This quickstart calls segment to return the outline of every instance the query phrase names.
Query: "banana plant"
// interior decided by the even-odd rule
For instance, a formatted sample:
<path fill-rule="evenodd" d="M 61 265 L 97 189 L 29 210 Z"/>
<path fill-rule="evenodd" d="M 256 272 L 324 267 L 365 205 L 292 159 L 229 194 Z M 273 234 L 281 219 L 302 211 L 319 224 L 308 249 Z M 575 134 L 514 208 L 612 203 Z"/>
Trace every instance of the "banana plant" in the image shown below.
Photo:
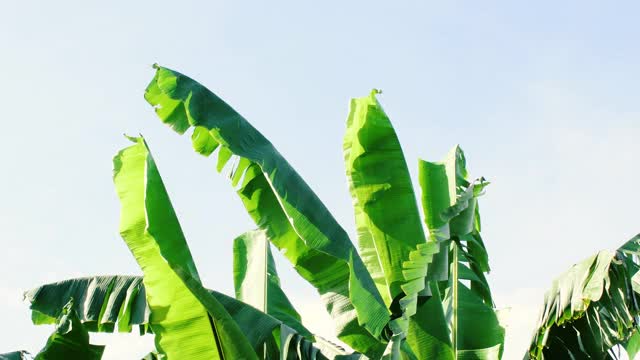
<path fill-rule="evenodd" d="M 137 332 L 155 335 L 155 347 L 144 359 L 470 359 L 501 359 L 506 335 L 485 274 L 490 271 L 487 248 L 482 238 L 478 200 L 489 183 L 484 179 L 469 176 L 463 150 L 456 145 L 441 162 L 418 161 L 418 199 L 397 134 L 377 98 L 379 90 L 351 101 L 343 144 L 345 168 L 354 211 L 357 246 L 299 174 L 260 132 L 223 100 L 196 81 L 173 70 L 155 65 L 156 72 L 144 95 L 161 120 L 179 134 L 190 132 L 194 151 L 215 160 L 211 167 L 220 172 L 227 168 L 232 185 L 257 228 L 238 236 L 233 242 L 235 298 L 204 288 L 150 149 L 144 138 L 129 138 L 134 144 L 120 151 L 114 158 L 114 181 L 121 204 L 120 233 L 143 271 L 143 276 L 100 276 L 67 280 L 39 287 L 26 293 L 34 324 L 54 324 L 66 314 L 72 314 L 83 329 L 93 332 Z M 604 251 L 577 265 L 553 283 L 533 339 L 524 359 L 593 358 L 615 357 L 617 345 L 634 355 L 640 347 L 640 336 L 637 332 L 640 238 L 636 237 L 614 252 Z M 316 289 L 335 325 L 337 337 L 354 351 L 347 350 L 310 331 L 282 289 L 271 247 L 280 250 L 298 274 Z M 92 348 L 86 340 L 83 350 Z"/>
<path fill-rule="evenodd" d="M 573 266 L 554 281 L 551 288 L 545 295 L 544 304 L 526 359 L 557 359 L 561 358 L 574 359 L 590 358 L 597 359 L 617 359 L 619 347 L 624 347 L 630 359 L 634 359 L 640 348 L 640 334 L 638 330 L 640 315 L 640 266 L 637 259 L 640 254 L 640 235 L 637 235 L 615 251 L 603 250 Z"/>
<path fill-rule="evenodd" d="M 441 221 L 440 226 L 452 227 L 452 234 L 425 233 L 408 169 L 398 138 L 389 119 L 376 97 L 377 91 L 351 102 L 343 148 L 347 176 L 354 205 L 359 251 L 356 251 L 343 230 L 307 185 L 266 138 L 229 105 L 197 82 L 173 70 L 156 66 L 156 75 L 144 94 L 162 121 L 181 134 L 192 128 L 193 149 L 206 156 L 217 155 L 218 172 L 234 157 L 236 166 L 230 171 L 232 182 L 249 213 L 275 246 L 281 250 L 303 277 L 316 287 L 322 296 L 326 292 L 322 277 L 331 276 L 352 307 L 340 307 L 354 316 L 346 323 L 336 323 L 338 338 L 354 349 L 374 359 L 382 356 L 416 358 L 419 354 L 428 353 L 432 343 L 417 335 L 418 327 L 406 311 L 429 304 L 421 314 L 444 320 L 433 327 L 452 357 L 484 353 L 497 357 L 502 351 L 504 331 L 497 321 L 484 273 L 488 270 L 486 251 L 480 237 L 476 201 L 486 183 L 469 184 L 462 152 L 458 147 L 454 152 L 457 157 L 442 164 L 421 162 L 421 168 L 448 169 L 442 174 L 435 170 L 420 177 L 426 218 Z M 427 271 L 428 262 L 424 263 L 423 290 L 409 294 L 403 288 L 407 283 L 404 266 L 411 254 L 426 243 L 437 243 L 439 247 L 433 271 Z M 478 314 L 474 306 L 490 312 L 483 320 L 492 321 L 488 327 L 456 326 L 458 313 Z M 335 312 L 335 297 L 322 297 L 332 317 L 345 321 L 344 313 Z M 470 295 L 458 284 L 472 276 Z M 435 296 L 425 285 L 432 279 L 438 283 Z M 346 332 L 356 326 L 358 337 Z M 327 269 L 322 272 L 310 272 L 311 267 Z M 343 264 L 347 268 L 340 272 L 337 264 Z M 454 255 L 460 257 L 455 262 L 448 261 Z M 360 304 L 363 300 L 370 300 L 368 305 Z M 444 195 L 447 203 L 439 202 Z M 464 299 L 458 307 L 459 297 Z"/>

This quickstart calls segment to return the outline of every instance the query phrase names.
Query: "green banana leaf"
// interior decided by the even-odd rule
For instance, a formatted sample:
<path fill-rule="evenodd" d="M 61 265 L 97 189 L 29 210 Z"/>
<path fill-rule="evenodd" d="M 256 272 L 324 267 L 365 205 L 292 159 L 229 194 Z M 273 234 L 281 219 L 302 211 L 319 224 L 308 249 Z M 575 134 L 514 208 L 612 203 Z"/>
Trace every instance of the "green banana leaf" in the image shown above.
<path fill-rule="evenodd" d="M 281 350 L 279 356 L 280 359 L 318 359 L 319 350 L 313 346 L 311 342 L 307 341 L 304 337 L 300 335 L 294 330 L 285 326 L 280 329 L 279 338 L 280 338 Z M 321 358 L 324 359 L 323 355 Z"/>
<path fill-rule="evenodd" d="M 440 360 L 447 360 L 454 359 L 454 353 L 442 302 L 437 284 L 433 282 L 428 282 L 429 287 L 429 295 L 425 295 L 425 280 L 427 276 L 429 267 L 440 250 L 440 245 L 436 242 L 432 241 L 427 243 L 418 245 L 415 250 L 410 253 L 409 260 L 403 263 L 403 273 L 406 283 L 401 287 L 406 295 L 400 302 L 403 312 L 403 317 L 407 319 L 406 330 L 406 341 L 412 352 L 419 359 L 433 358 Z"/>
<path fill-rule="evenodd" d="M 121 303 L 120 307 L 112 305 L 116 299 L 124 298 L 126 294 L 132 294 L 129 299 L 130 303 L 141 304 L 138 311 L 144 316 L 136 317 L 133 326 L 141 326 L 149 329 L 149 317 L 151 313 L 146 302 L 146 292 L 141 277 L 133 276 L 116 275 L 112 276 L 101 276 L 71 279 L 44 285 L 26 292 L 25 297 L 29 302 L 36 319 L 54 319 L 63 311 L 58 306 L 72 298 L 76 299 L 72 308 L 80 315 L 79 320 L 85 325 L 91 325 L 101 321 L 96 319 L 102 311 L 102 327 L 93 327 L 95 331 L 107 331 L 106 329 L 117 329 L 120 320 L 133 318 L 128 312 L 135 308 L 131 306 L 125 308 L 125 303 Z M 280 359 L 280 352 L 291 353 L 291 349 L 281 349 L 282 341 L 271 342 L 276 339 L 281 339 L 283 328 L 287 336 L 300 335 L 291 344 L 290 348 L 309 347 L 307 337 L 297 333 L 281 321 L 243 302 L 218 292 L 208 290 L 224 307 L 240 328 L 256 351 L 264 351 L 265 344 L 276 346 L 266 350 L 271 351 L 266 358 Z M 314 345 L 318 350 L 317 358 L 359 359 L 365 355 L 353 354 L 330 342 L 316 336 Z M 132 284 L 130 288 L 117 288 L 106 296 L 104 291 L 97 290 L 98 286 L 104 289 L 111 287 L 115 289 L 111 284 L 123 282 Z M 113 309 L 116 317 L 108 326 L 104 326 L 107 313 L 101 309 Z M 78 312 L 84 306 L 81 304 L 94 304 L 91 311 Z M 151 352 L 146 359 L 163 358 L 162 354 Z M 39 324 L 51 324 L 49 320 Z"/>
<path fill-rule="evenodd" d="M 170 359 L 257 359 L 256 353 L 235 322 L 224 308 L 202 285 L 185 239 L 157 168 L 145 142 L 142 138 L 130 138 L 135 144 L 120 151 L 114 158 L 114 181 L 121 204 L 121 214 L 120 233 L 142 269 L 147 301 L 151 310 L 150 325 L 155 335 L 156 349 Z"/>
<path fill-rule="evenodd" d="M 33 324 L 54 324 L 65 303 L 72 298 L 77 299 L 74 308 L 83 324 L 90 332 L 112 332 L 116 330 L 129 333 L 134 325 L 142 329 L 141 334 L 152 332 L 149 326 L 149 320 L 150 310 L 146 302 L 145 291 L 142 281 L 142 277 L 120 275 L 116 276 L 101 276 L 71 279 L 41 286 L 28 291 L 24 295 L 31 305 Z M 208 291 L 223 305 L 240 327 L 251 343 L 254 349 L 259 349 L 273 331 L 283 323 L 290 325 L 281 318 L 288 318 L 280 313 L 263 316 L 262 312 L 242 302 L 215 291 Z M 313 336 L 303 327 L 304 331 L 298 333 L 313 340 Z"/>
<path fill-rule="evenodd" d="M 146 302 L 142 278 L 137 276 L 99 276 L 83 278 L 72 279 L 44 285 L 25 292 L 24 297 L 31 305 L 33 323 L 37 325 L 44 324 L 53 324 L 60 315 L 64 305 L 71 299 L 75 299 L 74 304 L 74 310 L 87 330 L 93 332 L 131 332 L 134 326 L 139 327 L 141 335 L 149 331 L 148 321 L 150 312 Z"/>
<path fill-rule="evenodd" d="M 404 282 L 401 265 L 409 258 L 409 254 L 419 244 L 425 243 L 425 237 L 410 176 L 398 138 L 389 119 L 376 98 L 377 90 L 373 90 L 369 96 L 352 99 L 343 146 L 346 171 L 353 200 L 358 236 L 360 254 L 387 306 L 391 306 L 393 300 L 399 295 L 403 296 L 401 286 Z"/>
<path fill-rule="evenodd" d="M 41 286 L 25 293 L 25 297 L 30 303 L 34 324 L 52 324 L 60 314 L 64 303 L 72 298 L 76 299 L 74 309 L 85 327 L 91 331 L 98 332 L 112 332 L 108 329 L 129 329 L 133 326 L 137 326 L 152 333 L 149 322 L 151 312 L 146 301 L 146 293 L 142 281 L 142 277 L 134 276 L 117 275 L 113 276 L 101 276 L 71 279 Z M 254 349 L 261 349 L 266 340 L 271 337 L 271 333 L 283 323 L 279 320 L 265 314 L 249 305 L 216 291 L 208 290 L 212 296 L 223 305 L 226 310 L 236 322 Z M 111 284 L 130 283 L 130 287 L 118 287 Z M 84 304 L 93 304 L 89 308 Z M 100 327 L 96 327 L 96 323 L 101 323 Z M 107 293 L 108 288 L 114 289 Z"/>
<path fill-rule="evenodd" d="M 271 252 L 269 240 L 265 230 L 253 230 L 235 238 L 233 247 L 234 257 L 234 282 L 236 298 L 278 319 L 301 335 L 313 341 L 313 335 L 302 324 L 300 315 L 295 309 L 280 286 L 280 280 L 277 273 L 274 259 Z"/>
<path fill-rule="evenodd" d="M 141 360 L 159 360 L 167 358 L 165 356 L 154 351 L 152 351 L 143 357 Z"/>
<path fill-rule="evenodd" d="M 427 315 L 422 311 L 417 315 L 418 309 L 423 310 L 427 298 L 425 288 L 425 280 L 428 267 L 439 250 L 439 244 L 435 242 L 417 244 L 416 249 L 409 253 L 409 260 L 403 262 L 403 268 L 402 272 L 405 283 L 401 286 L 404 296 L 398 297 L 397 305 L 400 315 L 391 320 L 389 325 L 390 341 L 384 353 L 383 360 L 416 360 L 431 357 L 435 354 L 441 355 L 437 347 L 432 344 L 434 340 L 430 334 L 426 333 L 424 328 L 433 327 L 446 329 L 446 323 L 443 316 L 437 319 L 434 312 Z M 444 339 L 448 340 L 448 333 L 444 333 Z M 435 290 L 437 294 L 437 286 Z"/>
<path fill-rule="evenodd" d="M 0 354 L 0 360 L 28 360 L 32 359 L 32 358 L 29 352 L 23 350 L 21 351 L 15 351 L 13 352 Z"/>
<path fill-rule="evenodd" d="M 555 280 L 546 295 L 543 308 L 526 358 L 535 359 L 583 358 L 598 359 L 617 358 L 612 347 L 619 345 L 626 347 L 632 359 L 638 348 L 638 321 L 640 314 L 640 267 L 637 262 L 640 251 L 640 235 L 637 235 L 615 251 L 603 250 L 575 265 Z"/>
<path fill-rule="evenodd" d="M 626 351 L 629 359 L 636 359 L 636 355 L 640 352 L 640 332 L 636 331 L 626 340 L 627 341 L 621 344 L 624 348 Z"/>
<path fill-rule="evenodd" d="M 437 292 L 433 291 L 429 300 L 434 319 L 441 319 L 443 311 L 450 337 L 454 358 L 497 359 L 501 357 L 504 341 L 504 330 L 499 321 L 484 272 L 489 272 L 488 255 L 480 234 L 480 222 L 477 200 L 488 183 L 482 179 L 470 183 L 466 167 L 466 160 L 461 149 L 457 145 L 442 162 L 419 161 L 419 179 L 422 192 L 422 203 L 426 224 L 429 230 L 429 242 L 439 243 L 440 251 L 434 255 L 432 263 L 427 272 L 426 279 L 437 281 Z M 448 345 L 446 341 L 442 341 L 442 330 L 437 331 L 431 323 L 430 338 L 439 340 L 414 345 L 425 347 L 413 350 L 418 353 L 425 353 L 435 346 L 438 350 L 447 352 Z M 415 329 L 426 329 L 421 327 L 416 324 Z M 421 334 L 421 338 L 426 338 L 425 334 Z"/>
<path fill-rule="evenodd" d="M 351 352 L 347 351 L 340 346 L 320 336 L 316 335 L 315 338 L 316 341 L 314 345 L 320 350 L 320 354 L 332 360 L 367 360 L 370 359 L 363 354 L 355 352 Z"/>
<path fill-rule="evenodd" d="M 217 149 L 218 171 L 233 157 L 238 160 L 231 174 L 232 184 L 240 187 L 237 191 L 247 210 L 258 226 L 266 231 L 273 244 L 285 254 L 300 275 L 317 289 L 329 313 L 335 321 L 338 337 L 351 347 L 375 359 L 384 351 L 385 342 L 380 335 L 391 317 L 371 277 L 345 231 L 337 222 L 310 188 L 266 138 L 226 103 L 197 82 L 175 71 L 155 65 L 156 74 L 146 90 L 145 98 L 155 109 L 160 119 L 181 134 L 193 126 L 192 142 L 195 150 L 208 157 Z M 359 295 L 355 296 L 351 288 L 357 289 Z"/>
<path fill-rule="evenodd" d="M 104 351 L 104 346 L 90 344 L 89 339 L 89 334 L 78 318 L 73 308 L 73 298 L 63 308 L 62 315 L 58 318 L 55 330 L 48 340 L 44 348 L 35 357 L 36 360 L 65 360 L 72 359 L 95 360 L 100 360 Z"/>

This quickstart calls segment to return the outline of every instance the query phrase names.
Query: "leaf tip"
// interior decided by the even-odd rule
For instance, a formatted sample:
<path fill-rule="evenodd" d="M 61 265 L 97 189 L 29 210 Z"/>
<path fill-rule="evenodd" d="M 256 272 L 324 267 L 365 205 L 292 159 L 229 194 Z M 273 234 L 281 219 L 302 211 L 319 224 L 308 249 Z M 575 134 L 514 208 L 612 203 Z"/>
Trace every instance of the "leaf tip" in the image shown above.
<path fill-rule="evenodd" d="M 139 132 L 137 136 L 131 136 L 125 133 L 123 133 L 123 135 L 125 138 L 133 143 L 136 143 L 145 142 L 145 140 L 144 136 L 140 133 Z"/>
<path fill-rule="evenodd" d="M 131 136 L 125 133 L 123 133 L 123 136 L 130 141 L 134 143 L 140 142 L 138 141 L 144 137 L 140 134 L 139 133 L 139 137 Z"/>

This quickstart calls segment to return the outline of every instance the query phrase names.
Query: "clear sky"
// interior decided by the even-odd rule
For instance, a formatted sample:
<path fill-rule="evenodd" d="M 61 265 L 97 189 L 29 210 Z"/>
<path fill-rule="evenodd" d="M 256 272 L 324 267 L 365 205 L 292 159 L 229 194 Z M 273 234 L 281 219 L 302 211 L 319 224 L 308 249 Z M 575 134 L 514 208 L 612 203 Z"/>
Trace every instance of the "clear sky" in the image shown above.
<path fill-rule="evenodd" d="M 21 348 L 38 351 L 52 329 L 30 325 L 28 307 L 21 302 L 21 292 L 45 282 L 85 275 L 140 272 L 118 233 L 119 206 L 111 180 L 111 157 L 127 143 L 121 133 L 146 135 L 207 286 L 232 294 L 231 239 L 253 226 L 226 179 L 215 172 L 212 162 L 193 153 L 187 137 L 180 137 L 160 123 L 142 96 L 156 62 L 192 76 L 223 97 L 264 133 L 293 164 L 351 235 L 355 229 L 342 159 L 342 141 L 349 98 L 366 95 L 374 86 L 385 91 L 379 98 L 394 123 L 414 178 L 418 159 L 438 160 L 457 142 L 465 149 L 472 176 L 486 176 L 492 183 L 481 200 L 483 235 L 490 254 L 491 282 L 499 307 L 512 307 L 505 359 L 522 358 L 545 290 L 553 278 L 576 261 L 602 248 L 614 248 L 640 231 L 638 182 L 640 174 L 640 66 L 640 2 L 569 1 L 323 2 L 295 1 L 270 2 L 112 1 L 5 1 L 0 12 L 0 99 L 2 175 L 0 179 L 0 284 L 1 352 Z M 331 332 L 314 292 L 278 257 L 284 287 L 314 330 Z M 105 358 L 133 357 L 151 349 L 150 337 L 119 336 Z"/>

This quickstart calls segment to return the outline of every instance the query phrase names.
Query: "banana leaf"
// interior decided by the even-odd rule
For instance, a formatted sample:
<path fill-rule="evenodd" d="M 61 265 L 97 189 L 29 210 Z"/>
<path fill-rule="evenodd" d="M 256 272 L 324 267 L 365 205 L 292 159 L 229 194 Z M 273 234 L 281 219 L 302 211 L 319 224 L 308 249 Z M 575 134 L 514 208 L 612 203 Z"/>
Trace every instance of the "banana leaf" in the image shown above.
<path fill-rule="evenodd" d="M 165 359 L 165 356 L 154 351 L 150 352 L 141 359 L 142 360 L 160 360 Z"/>
<path fill-rule="evenodd" d="M 193 127 L 192 140 L 194 149 L 207 157 L 217 150 L 217 168 L 220 172 L 232 158 L 236 158 L 236 167 L 231 171 L 232 185 L 239 187 L 237 191 L 245 207 L 258 226 L 266 231 L 273 244 L 284 253 L 299 274 L 318 290 L 327 310 L 335 321 L 338 337 L 351 347 L 375 359 L 384 351 L 385 343 L 381 335 L 390 318 L 389 312 L 371 277 L 345 231 L 300 176 L 264 136 L 239 114 L 216 95 L 195 81 L 175 71 L 155 65 L 156 74 L 146 90 L 145 98 L 155 109 L 160 119 L 181 134 Z M 350 290 L 350 285 L 355 285 L 359 295 Z"/>
<path fill-rule="evenodd" d="M 528 352 L 525 357 L 531 359 L 585 358 L 596 359 L 613 359 L 618 358 L 613 348 L 618 345 L 626 347 L 632 359 L 638 348 L 638 321 L 640 314 L 640 267 L 637 262 L 640 251 L 640 235 L 637 235 L 615 251 L 604 250 L 574 265 L 554 281 L 551 288 L 545 295 L 544 305 Z"/>
<path fill-rule="evenodd" d="M 426 279 L 436 281 L 438 286 L 429 298 L 433 319 L 441 319 L 444 312 L 454 358 L 497 359 L 501 357 L 504 341 L 504 330 L 499 321 L 485 274 L 489 270 L 487 250 L 480 235 L 480 221 L 477 200 L 488 183 L 482 178 L 471 183 L 466 167 L 466 160 L 461 149 L 457 145 L 442 162 L 429 162 L 421 160 L 419 164 L 419 179 L 422 190 L 422 203 L 426 224 L 429 230 L 429 241 L 439 244 L 440 250 L 434 257 L 432 263 L 427 272 Z M 447 351 L 448 343 L 442 340 L 442 323 L 435 329 L 432 323 L 429 339 L 439 339 L 433 342 L 424 342 L 414 345 L 424 347 L 413 351 L 421 353 L 429 352 L 434 345 L 440 351 Z M 425 329 L 426 327 L 415 326 L 416 329 Z M 426 338 L 425 333 L 420 336 Z"/>
<path fill-rule="evenodd" d="M 44 348 L 35 357 L 36 360 L 64 360 L 71 359 L 100 360 L 104 351 L 104 346 L 90 344 L 89 339 L 89 334 L 78 318 L 73 307 L 73 298 L 63 308 L 62 315 L 58 318 L 55 330 L 48 340 Z"/>
<path fill-rule="evenodd" d="M 121 329 L 125 332 L 131 331 L 133 325 L 152 333 L 149 323 L 151 312 L 146 301 L 146 293 L 142 281 L 142 277 L 134 276 L 116 275 L 114 276 L 100 276 L 71 279 L 40 286 L 25 293 L 25 297 L 30 303 L 34 324 L 52 324 L 61 313 L 63 304 L 72 298 L 77 299 L 74 303 L 74 308 L 83 324 L 89 331 L 98 332 L 110 332 L 114 329 Z M 254 349 L 261 349 L 274 330 L 281 325 L 281 321 L 265 314 L 249 305 L 216 291 L 208 290 L 212 296 L 223 305 L 226 310 L 236 322 Z M 118 287 L 111 284 L 130 283 L 130 287 Z M 113 289 L 106 296 L 108 287 Z M 96 327 L 96 322 L 102 325 Z M 86 304 L 93 304 L 89 308 Z"/>
<path fill-rule="evenodd" d="M 350 352 L 346 350 L 340 346 L 320 336 L 316 335 L 315 338 L 316 341 L 314 345 L 317 347 L 322 355 L 327 357 L 327 359 L 336 360 L 366 360 L 370 359 L 363 354 L 355 352 Z"/>
<path fill-rule="evenodd" d="M 125 314 L 134 307 L 126 308 L 122 302 L 118 311 L 114 309 L 118 306 L 112 305 L 116 299 L 124 298 L 126 294 L 132 293 L 130 302 L 142 304 L 140 314 L 144 315 L 137 318 L 133 326 L 139 326 L 152 330 L 148 325 L 151 313 L 146 302 L 146 295 L 142 277 L 118 275 L 70 279 L 44 285 L 26 292 L 25 297 L 30 303 L 33 313 L 37 313 L 36 319 L 55 319 L 62 311 L 58 304 L 67 302 L 70 298 L 76 298 L 72 309 L 82 316 L 78 318 L 86 327 L 100 321 L 95 319 L 102 312 L 102 327 L 93 327 L 94 331 L 107 331 L 107 329 L 118 329 L 118 322 L 123 318 L 132 319 L 131 315 Z M 208 290 L 224 307 L 230 315 L 237 323 L 243 333 L 257 352 L 265 351 L 265 344 L 275 345 L 275 350 L 267 349 L 271 358 L 279 359 L 282 350 L 285 354 L 292 353 L 292 349 L 299 347 L 309 347 L 307 337 L 297 333 L 281 321 L 243 302 L 218 292 Z M 338 346 L 316 335 L 313 346 L 318 349 L 317 358 L 359 359 L 365 355 L 353 354 Z M 125 288 L 121 287 L 105 296 L 105 291 L 87 291 L 99 287 L 108 288 L 110 283 L 128 282 L 132 284 L 132 288 Z M 284 341 L 271 341 L 283 338 L 281 329 L 286 329 L 286 336 L 300 335 L 290 342 L 290 348 L 280 348 Z M 113 310 L 117 316 L 109 326 L 104 326 L 107 312 L 100 310 L 108 307 Z M 147 355 L 146 359 L 163 358 L 161 353 L 152 352 Z M 91 311 L 79 312 L 83 304 L 94 304 Z M 48 324 L 51 322 L 47 321 L 40 324 Z"/>
<path fill-rule="evenodd" d="M 15 351 L 13 352 L 0 354 L 0 360 L 29 360 L 33 359 L 30 354 L 29 352 L 22 350 L 20 351 Z"/>
<path fill-rule="evenodd" d="M 343 146 L 346 171 L 353 200 L 358 236 L 360 254 L 388 308 L 397 296 L 403 296 L 401 287 L 404 282 L 401 265 L 409 258 L 409 254 L 419 244 L 425 243 L 425 237 L 410 176 L 400 144 L 391 122 L 376 98 L 377 91 L 373 90 L 369 96 L 352 99 Z"/>
<path fill-rule="evenodd" d="M 55 323 L 65 305 L 70 299 L 74 299 L 74 310 L 87 330 L 93 332 L 131 332 L 134 326 L 139 327 L 141 335 L 150 331 L 149 320 L 150 311 L 146 302 L 144 288 L 142 284 L 142 277 L 118 275 L 120 276 L 101 276 L 72 279 L 44 285 L 25 292 L 24 297 L 30 304 L 33 323 L 37 325 Z"/>
<path fill-rule="evenodd" d="M 406 341 L 411 350 L 413 355 L 420 359 L 432 358 L 440 360 L 454 359 L 453 347 L 448 329 L 449 325 L 445 317 L 444 310 L 438 287 L 435 282 L 425 282 L 429 267 L 440 250 L 440 244 L 434 241 L 418 245 L 415 250 L 410 253 L 409 260 L 403 263 L 403 273 L 406 283 L 401 287 L 406 295 L 400 302 L 404 317 L 407 321 L 405 327 Z M 425 284 L 429 285 L 429 295 L 425 295 Z"/>
<path fill-rule="evenodd" d="M 280 286 L 280 282 L 270 247 L 270 243 L 266 233 L 262 230 L 256 230 L 245 233 L 234 240 L 234 282 L 236 298 L 278 319 L 301 335 L 313 341 L 313 335 L 302 324 L 300 315 L 295 309 Z"/>
<path fill-rule="evenodd" d="M 156 350 L 170 359 L 257 359 L 257 355 L 235 322 L 221 304 L 203 287 L 178 221 L 155 163 L 143 138 L 129 138 L 135 144 L 120 151 L 114 158 L 114 181 L 121 204 L 120 233 L 142 269 L 147 301 L 151 310 L 150 325 L 155 335 Z"/>

